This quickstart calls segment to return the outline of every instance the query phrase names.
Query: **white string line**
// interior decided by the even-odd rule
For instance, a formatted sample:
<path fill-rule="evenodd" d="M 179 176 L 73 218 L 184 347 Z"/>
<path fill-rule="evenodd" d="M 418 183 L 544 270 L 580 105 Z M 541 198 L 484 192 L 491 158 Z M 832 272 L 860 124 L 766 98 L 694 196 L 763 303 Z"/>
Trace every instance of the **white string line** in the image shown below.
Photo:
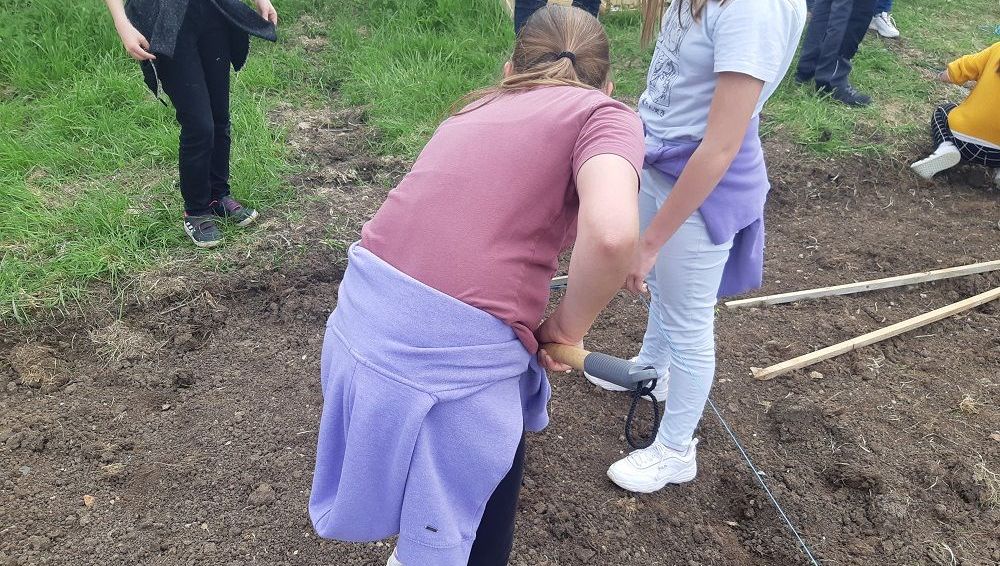
<path fill-rule="evenodd" d="M 814 566 L 819 566 L 819 563 L 794 525 L 763 479 L 763 474 L 756 467 L 735 433 L 724 418 L 710 397 L 707 402 L 728 434 L 731 438 L 756 479 L 767 495 L 772 504 L 796 539 L 799 545 Z M 651 307 L 648 297 L 644 295 L 639 295 L 648 311 Z"/>

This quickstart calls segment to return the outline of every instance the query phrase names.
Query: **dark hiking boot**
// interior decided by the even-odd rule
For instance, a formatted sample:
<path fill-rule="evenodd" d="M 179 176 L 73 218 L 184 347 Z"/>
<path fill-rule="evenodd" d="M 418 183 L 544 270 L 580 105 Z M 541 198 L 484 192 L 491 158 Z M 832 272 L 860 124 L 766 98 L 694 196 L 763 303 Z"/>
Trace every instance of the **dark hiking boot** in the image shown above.
<path fill-rule="evenodd" d="M 833 86 L 835 85 L 817 83 L 817 89 L 820 93 L 829 94 L 831 98 L 846 105 L 857 108 L 869 106 L 873 101 L 869 96 L 859 92 L 853 86 L 848 83 L 841 85 Z"/>
<path fill-rule="evenodd" d="M 245 227 L 255 222 L 259 215 L 255 209 L 244 206 L 231 196 L 226 196 L 212 203 L 212 210 L 215 215 L 232 222 L 241 227 Z"/>
<path fill-rule="evenodd" d="M 223 239 L 221 232 L 217 226 L 215 217 L 209 214 L 201 215 L 189 215 L 185 212 L 184 221 L 184 230 L 198 248 L 212 248 L 217 246 L 222 243 Z"/>

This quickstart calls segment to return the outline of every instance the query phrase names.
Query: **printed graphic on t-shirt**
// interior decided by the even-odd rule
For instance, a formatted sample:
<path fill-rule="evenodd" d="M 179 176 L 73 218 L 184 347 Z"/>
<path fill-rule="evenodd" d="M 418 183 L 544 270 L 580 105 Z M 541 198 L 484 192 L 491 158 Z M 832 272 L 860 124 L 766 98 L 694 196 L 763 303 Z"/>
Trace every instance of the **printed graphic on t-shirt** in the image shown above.
<path fill-rule="evenodd" d="M 678 75 L 680 61 L 679 54 L 680 46 L 694 22 L 690 9 L 679 9 L 683 2 L 672 2 L 664 17 L 663 25 L 656 46 L 648 75 L 647 89 L 640 98 L 640 106 L 662 117 L 670 105 L 671 92 Z"/>

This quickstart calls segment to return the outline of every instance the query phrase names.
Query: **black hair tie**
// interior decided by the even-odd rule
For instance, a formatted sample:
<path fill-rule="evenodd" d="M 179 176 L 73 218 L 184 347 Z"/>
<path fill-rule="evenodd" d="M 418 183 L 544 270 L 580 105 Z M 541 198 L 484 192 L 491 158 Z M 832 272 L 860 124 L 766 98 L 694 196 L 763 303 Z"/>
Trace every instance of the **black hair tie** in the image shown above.
<path fill-rule="evenodd" d="M 561 51 L 557 56 L 556 60 L 560 59 L 564 57 L 570 59 L 572 65 L 576 65 L 576 56 L 573 52 L 569 51 Z"/>

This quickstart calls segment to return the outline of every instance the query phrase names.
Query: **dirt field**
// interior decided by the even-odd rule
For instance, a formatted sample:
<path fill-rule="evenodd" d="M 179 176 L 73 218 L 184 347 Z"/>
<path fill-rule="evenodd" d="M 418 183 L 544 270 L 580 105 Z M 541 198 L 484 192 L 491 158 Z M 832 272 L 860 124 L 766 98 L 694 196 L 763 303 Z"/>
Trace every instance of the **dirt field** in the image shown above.
<path fill-rule="evenodd" d="M 74 320 L 6 328 L 0 341 L 0 564 L 58 564 L 383 565 L 391 544 L 344 545 L 315 539 L 306 513 L 320 405 L 318 364 L 324 320 L 335 304 L 345 248 L 407 165 L 396 160 L 363 156 L 361 138 L 370 135 L 355 112 L 294 116 L 290 110 L 275 119 L 294 123 L 291 140 L 312 168 L 294 182 L 311 205 L 296 221 L 266 220 L 252 249 L 233 249 L 233 254 L 276 257 L 263 268 L 257 260 L 223 274 L 202 275 L 184 265 L 139 279 L 125 313 L 98 309 Z M 816 302 L 718 313 L 719 371 L 713 397 L 767 477 L 767 481 L 823 564 L 999 564 L 1000 558 L 1000 303 L 992 305 L 764 384 L 749 378 L 748 367 L 772 364 L 1000 285 L 1000 274 Z M 700 473 L 695 483 L 636 498 L 611 485 L 604 471 L 627 447 L 621 435 L 627 399 L 597 391 L 576 374 L 553 377 L 552 426 L 531 439 L 513 565 L 805 564 L 803 557 L 715 417 L 707 412 L 701 427 Z M 767 141 L 773 183 L 765 292 L 778 292 L 1000 258 L 1000 197 L 982 171 L 960 168 L 934 183 L 917 182 L 900 162 L 854 160 L 823 162 L 800 155 L 797 148 Z M 625 356 L 635 354 L 643 331 L 644 307 L 623 295 L 611 306 L 590 339 L 590 347 Z"/>

